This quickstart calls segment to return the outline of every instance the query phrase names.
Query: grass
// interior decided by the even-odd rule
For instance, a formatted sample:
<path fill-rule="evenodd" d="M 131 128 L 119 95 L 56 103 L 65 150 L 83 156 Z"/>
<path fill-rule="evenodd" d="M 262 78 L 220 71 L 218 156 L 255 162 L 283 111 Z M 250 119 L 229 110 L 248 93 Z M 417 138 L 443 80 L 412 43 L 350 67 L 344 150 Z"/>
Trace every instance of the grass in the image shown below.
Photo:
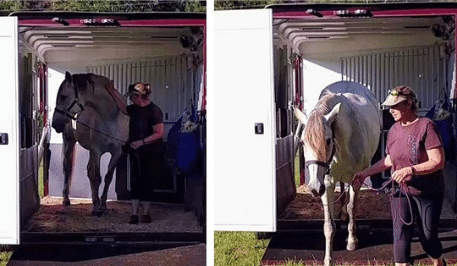
<path fill-rule="evenodd" d="M 257 239 L 257 236 L 255 232 L 214 232 L 214 248 L 215 266 L 232 265 L 260 265 L 263 256 L 269 243 L 270 239 Z"/>
<path fill-rule="evenodd" d="M 13 253 L 12 248 L 11 246 L 1 246 L 0 244 L 0 266 L 5 266 L 7 265 L 12 254 Z"/>

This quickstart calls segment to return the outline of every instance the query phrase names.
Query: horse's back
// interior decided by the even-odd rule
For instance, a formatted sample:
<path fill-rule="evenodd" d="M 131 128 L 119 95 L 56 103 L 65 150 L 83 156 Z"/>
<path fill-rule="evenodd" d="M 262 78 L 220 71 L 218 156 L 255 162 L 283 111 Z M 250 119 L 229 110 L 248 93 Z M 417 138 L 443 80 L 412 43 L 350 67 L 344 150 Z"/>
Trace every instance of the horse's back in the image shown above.
<path fill-rule="evenodd" d="M 323 97 L 324 95 L 329 93 L 340 94 L 348 98 L 353 102 L 357 102 L 364 104 L 366 99 L 377 111 L 378 107 L 378 103 L 376 99 L 374 94 L 365 86 L 361 84 L 356 82 L 344 81 L 340 81 L 331 84 L 324 88 L 319 98 Z"/>
<path fill-rule="evenodd" d="M 345 125 L 340 125 L 347 132 L 351 132 L 346 139 L 342 141 L 347 153 L 341 156 L 340 165 L 335 168 L 343 167 L 340 169 L 353 169 L 360 172 L 359 167 L 354 167 L 354 162 L 364 162 L 361 164 L 369 164 L 378 146 L 381 126 L 381 119 L 377 101 L 373 93 L 366 87 L 359 83 L 343 81 L 331 84 L 322 91 L 321 97 L 330 93 L 335 94 L 339 101 L 345 104 L 346 108 L 339 119 Z M 362 169 L 368 166 L 368 165 L 363 165 Z"/>

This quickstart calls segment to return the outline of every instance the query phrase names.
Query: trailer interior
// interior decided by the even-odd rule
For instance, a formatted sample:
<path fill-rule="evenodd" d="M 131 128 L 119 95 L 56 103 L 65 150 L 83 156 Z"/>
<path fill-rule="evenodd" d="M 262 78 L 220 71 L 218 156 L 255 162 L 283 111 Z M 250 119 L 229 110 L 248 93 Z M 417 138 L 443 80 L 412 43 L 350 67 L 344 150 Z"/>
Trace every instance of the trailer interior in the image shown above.
<path fill-rule="evenodd" d="M 410 85 L 419 95 L 420 115 L 426 115 L 439 101 L 452 103 L 455 98 L 455 21 L 456 5 L 400 4 L 356 5 L 320 5 L 280 4 L 268 6 L 273 12 L 274 58 L 277 148 L 283 143 L 289 149 L 279 148 L 276 164 L 282 167 L 286 161 L 290 167 L 289 173 L 277 172 L 277 214 L 280 220 L 307 219 L 322 219 L 319 207 L 315 212 L 299 214 L 310 205 L 294 202 L 290 203 L 292 199 L 318 203 L 318 201 L 304 195 L 303 188 L 296 190 L 293 179 L 295 150 L 290 148 L 296 127 L 291 104 L 308 114 L 312 111 L 322 89 L 333 82 L 342 81 L 355 81 L 367 86 L 375 95 L 380 104 L 385 98 L 388 90 L 400 85 Z M 446 122 L 444 127 L 440 128 L 446 150 L 446 200 L 442 215 L 453 220 L 457 211 L 456 196 L 455 117 L 455 101 L 453 108 L 450 103 L 446 117 L 434 118 L 436 124 Z M 393 121 L 389 112 L 380 106 L 379 110 L 383 123 L 379 149 L 374 159 L 379 160 L 384 154 L 387 133 Z M 302 156 L 297 167 L 301 170 L 299 186 L 308 182 Z M 390 219 L 390 213 L 383 215 L 375 211 L 371 216 L 362 214 L 364 219 L 378 218 Z M 372 182 L 385 182 L 390 174 L 385 172 Z M 388 212 L 388 201 L 381 200 L 381 204 L 385 204 Z M 376 202 L 379 198 L 369 199 Z M 376 208 L 375 204 L 367 208 Z"/>
<path fill-rule="evenodd" d="M 20 190 L 21 238 L 26 242 L 34 241 L 34 233 L 42 239 L 55 233 L 109 233 L 135 237 L 135 233 L 164 233 L 189 234 L 181 244 L 203 242 L 203 227 L 205 220 L 205 160 L 204 155 L 205 137 L 205 14 L 193 13 L 153 13 L 121 14 L 50 12 L 19 12 L 10 15 L 18 17 L 19 53 L 20 159 Z M 70 196 L 75 201 L 69 210 L 61 205 L 63 180 L 62 163 L 62 136 L 54 131 L 50 126 L 58 88 L 64 79 L 66 70 L 71 74 L 92 73 L 105 76 L 114 81 L 114 87 L 124 95 L 129 85 L 139 81 L 152 84 L 151 100 L 163 110 L 165 131 L 167 175 L 164 184 L 153 191 L 154 197 L 152 216 L 158 218 L 149 225 L 141 225 L 135 229 L 128 224 L 129 212 L 129 180 L 126 155 L 121 159 L 110 187 L 107 215 L 100 217 L 92 217 L 84 209 L 91 204 L 90 188 L 86 173 L 87 153 L 80 147 L 76 147 L 73 177 Z M 176 158 L 190 152 L 194 157 L 185 160 L 195 164 L 193 171 L 187 171 L 179 168 Z M 193 141 L 191 151 L 182 149 L 181 139 L 172 139 L 168 134 L 172 129 Z M 194 129 L 183 134 L 181 126 L 190 121 Z M 101 165 L 103 178 L 109 158 L 102 157 Z M 144 239 L 145 235 L 137 234 L 144 241 L 158 241 Z M 98 219 L 103 217 L 105 221 L 98 225 Z M 163 241 L 175 241 L 166 236 Z M 167 150 L 173 144 L 174 151 Z M 46 213 L 46 208 L 55 214 Z M 71 220 L 74 225 L 65 224 Z"/>

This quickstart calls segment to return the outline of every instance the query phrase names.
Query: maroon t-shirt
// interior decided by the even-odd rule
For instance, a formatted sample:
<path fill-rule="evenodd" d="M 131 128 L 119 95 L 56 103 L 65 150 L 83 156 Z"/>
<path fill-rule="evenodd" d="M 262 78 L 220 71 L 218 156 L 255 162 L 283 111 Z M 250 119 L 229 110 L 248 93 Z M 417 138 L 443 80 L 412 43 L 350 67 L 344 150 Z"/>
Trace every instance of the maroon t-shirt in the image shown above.
<path fill-rule="evenodd" d="M 392 164 L 391 173 L 401 168 L 419 164 L 428 160 L 426 151 L 435 148 L 442 146 L 442 141 L 438 129 L 432 120 L 421 116 L 417 121 L 409 125 L 405 126 L 398 122 L 393 125 L 388 134 L 386 152 L 390 156 Z M 442 196 L 444 193 L 444 177 L 442 169 L 430 174 L 414 176 L 407 185 L 411 187 L 410 192 L 414 194 L 418 194 L 426 196 Z"/>

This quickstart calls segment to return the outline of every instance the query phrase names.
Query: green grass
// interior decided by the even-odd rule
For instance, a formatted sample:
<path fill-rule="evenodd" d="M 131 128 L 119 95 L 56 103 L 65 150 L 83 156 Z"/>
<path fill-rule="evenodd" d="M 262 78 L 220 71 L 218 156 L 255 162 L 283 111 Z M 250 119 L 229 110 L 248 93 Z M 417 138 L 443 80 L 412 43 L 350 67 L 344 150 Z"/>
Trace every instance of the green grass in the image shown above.
<path fill-rule="evenodd" d="M 266 239 L 258 240 L 255 232 L 214 232 L 214 248 L 215 266 L 232 265 L 251 265 L 253 266 L 260 265 L 263 256 L 270 240 Z"/>
<path fill-rule="evenodd" d="M 12 247 L 8 246 L 4 246 L 0 245 L 0 266 L 6 266 L 9 261 L 10 258 L 13 252 L 12 249 Z"/>

